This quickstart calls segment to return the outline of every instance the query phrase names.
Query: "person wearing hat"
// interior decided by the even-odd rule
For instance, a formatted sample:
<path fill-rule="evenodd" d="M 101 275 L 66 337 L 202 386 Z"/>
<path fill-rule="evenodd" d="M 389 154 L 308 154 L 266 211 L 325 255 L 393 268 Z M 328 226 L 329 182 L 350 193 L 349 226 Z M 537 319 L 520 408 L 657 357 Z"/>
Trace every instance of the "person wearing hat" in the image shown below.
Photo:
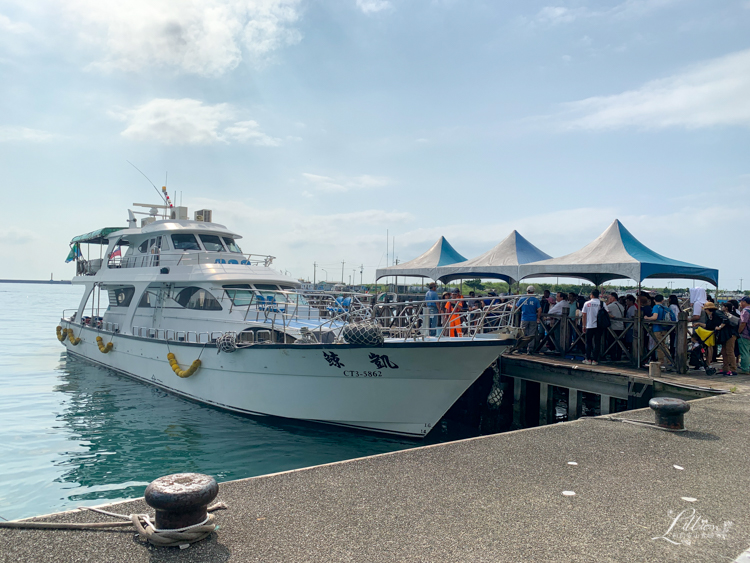
<path fill-rule="evenodd" d="M 740 359 L 739 372 L 743 374 L 750 374 L 750 296 L 744 296 L 740 301 L 740 305 L 739 309 L 740 315 L 740 323 L 738 328 L 739 336 L 738 342 L 740 354 Z"/>
<path fill-rule="evenodd" d="M 461 318 L 460 314 L 462 310 L 462 300 L 463 298 L 458 288 L 454 288 L 451 293 L 450 301 L 446 303 L 445 308 L 446 312 L 450 314 L 448 324 L 450 337 L 458 337 L 463 335 L 463 332 L 461 328 Z"/>
<path fill-rule="evenodd" d="M 527 286 L 527 295 L 519 299 L 517 303 L 517 308 L 521 310 L 521 321 L 520 325 L 525 337 L 532 337 L 527 349 L 527 354 L 531 354 L 536 346 L 538 331 L 538 325 L 540 321 L 542 311 L 540 301 L 534 296 L 535 290 L 533 285 Z"/>

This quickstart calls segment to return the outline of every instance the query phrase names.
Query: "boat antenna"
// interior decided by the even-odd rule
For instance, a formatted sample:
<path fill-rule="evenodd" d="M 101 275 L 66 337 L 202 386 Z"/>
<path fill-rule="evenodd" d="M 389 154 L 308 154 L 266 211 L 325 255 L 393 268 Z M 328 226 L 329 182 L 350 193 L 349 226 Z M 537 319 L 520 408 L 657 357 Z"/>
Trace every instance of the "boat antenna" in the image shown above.
<path fill-rule="evenodd" d="M 164 197 L 162 194 L 159 190 L 147 176 L 131 162 L 126 160 L 126 162 L 127 162 L 132 166 L 148 180 L 157 192 L 162 200 L 166 205 L 166 200 L 165 202 Z"/>

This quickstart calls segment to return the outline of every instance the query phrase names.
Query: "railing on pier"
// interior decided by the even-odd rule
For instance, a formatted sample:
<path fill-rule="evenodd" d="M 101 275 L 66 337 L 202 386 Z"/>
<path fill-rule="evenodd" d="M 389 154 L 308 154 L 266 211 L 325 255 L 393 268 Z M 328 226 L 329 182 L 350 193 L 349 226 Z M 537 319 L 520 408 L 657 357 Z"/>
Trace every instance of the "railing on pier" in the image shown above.
<path fill-rule="evenodd" d="M 688 373 L 688 313 L 682 310 L 677 321 L 655 320 L 645 320 L 640 317 L 626 318 L 614 317 L 611 322 L 622 323 L 623 329 L 615 330 L 610 326 L 602 332 L 600 358 L 604 360 L 608 357 L 613 361 L 624 361 L 638 368 L 658 347 L 663 351 L 667 368 L 671 368 L 680 373 Z M 576 318 L 570 317 L 568 308 L 563 308 L 563 314 L 541 314 L 541 328 L 533 346 L 533 352 L 546 351 L 564 356 L 583 354 L 585 349 L 585 334 L 582 328 L 580 317 Z M 656 325 L 664 328 L 660 331 L 653 331 Z"/>

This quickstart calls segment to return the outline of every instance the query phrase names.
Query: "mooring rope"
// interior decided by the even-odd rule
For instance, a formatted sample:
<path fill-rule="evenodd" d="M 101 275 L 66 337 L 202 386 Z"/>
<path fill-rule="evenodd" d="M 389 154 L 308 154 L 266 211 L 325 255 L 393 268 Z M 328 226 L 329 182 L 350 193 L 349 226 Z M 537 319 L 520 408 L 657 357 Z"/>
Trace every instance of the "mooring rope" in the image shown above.
<path fill-rule="evenodd" d="M 127 521 L 121 522 L 77 523 L 63 523 L 22 521 L 0 522 L 0 528 L 41 529 L 70 530 L 74 529 L 83 530 L 93 530 L 118 527 L 134 526 L 141 537 L 154 545 L 166 547 L 173 547 L 178 546 L 183 549 L 196 542 L 208 537 L 214 530 L 218 529 L 218 525 L 214 523 L 215 518 L 211 512 L 228 508 L 222 501 L 207 508 L 208 515 L 206 519 L 199 523 L 187 527 L 175 529 L 157 529 L 152 522 L 152 517 L 146 514 L 134 514 L 128 515 L 109 512 L 101 509 L 90 507 L 79 508 L 89 510 Z"/>

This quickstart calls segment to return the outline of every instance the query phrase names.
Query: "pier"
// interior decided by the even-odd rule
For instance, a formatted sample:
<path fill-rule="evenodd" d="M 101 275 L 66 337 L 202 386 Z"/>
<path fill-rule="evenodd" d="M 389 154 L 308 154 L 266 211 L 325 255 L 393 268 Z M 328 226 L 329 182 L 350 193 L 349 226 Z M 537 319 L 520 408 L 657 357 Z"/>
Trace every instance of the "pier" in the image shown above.
<path fill-rule="evenodd" d="M 691 402 L 691 409 L 685 416 L 686 431 L 673 433 L 623 420 L 654 421 L 653 412 L 645 409 L 420 448 L 221 484 L 217 500 L 225 502 L 229 509 L 215 513 L 220 531 L 187 549 L 150 547 L 134 537 L 133 532 L 52 531 L 0 529 L 0 559 L 19 563 L 40 561 L 183 562 L 409 561 L 494 562 L 518 561 L 615 562 L 674 562 L 735 561 L 750 545 L 750 509 L 745 492 L 750 486 L 746 455 L 750 444 L 750 393 L 733 393 Z M 87 511 L 75 511 L 44 517 L 46 521 L 85 522 L 107 521 L 107 517 Z M 111 505 L 108 510 L 125 514 L 150 511 L 142 499 Z"/>
<path fill-rule="evenodd" d="M 742 391 L 750 392 L 750 374 L 727 377 L 719 375 L 708 376 L 705 372 L 690 370 L 684 374 L 665 372 L 653 377 L 643 370 L 635 369 L 623 363 L 601 363 L 595 366 L 582 364 L 578 361 L 552 356 L 522 354 L 518 355 L 504 355 L 500 362 L 501 381 L 505 392 L 513 394 L 513 428 L 521 428 L 548 424 L 556 421 L 554 410 L 554 396 L 567 395 L 567 420 L 575 420 L 581 416 L 584 396 L 595 403 L 598 413 L 603 415 L 646 407 L 652 397 L 668 396 L 689 400 Z"/>

